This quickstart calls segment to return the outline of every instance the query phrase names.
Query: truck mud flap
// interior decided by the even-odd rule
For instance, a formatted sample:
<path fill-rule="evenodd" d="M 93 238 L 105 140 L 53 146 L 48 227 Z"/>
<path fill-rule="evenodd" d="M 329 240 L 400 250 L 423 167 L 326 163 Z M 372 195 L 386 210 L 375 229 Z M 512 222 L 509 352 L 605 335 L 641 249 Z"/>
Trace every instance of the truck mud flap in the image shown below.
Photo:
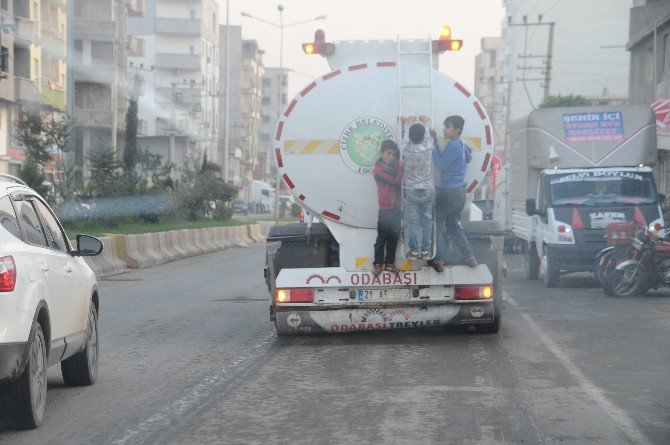
<path fill-rule="evenodd" d="M 312 310 L 301 308 L 285 308 L 277 313 L 276 326 L 278 333 L 285 335 L 305 333 L 334 333 L 381 330 L 432 328 L 466 324 L 493 323 L 493 304 L 449 304 L 445 305 L 424 307 L 375 308 L 320 310 Z"/>

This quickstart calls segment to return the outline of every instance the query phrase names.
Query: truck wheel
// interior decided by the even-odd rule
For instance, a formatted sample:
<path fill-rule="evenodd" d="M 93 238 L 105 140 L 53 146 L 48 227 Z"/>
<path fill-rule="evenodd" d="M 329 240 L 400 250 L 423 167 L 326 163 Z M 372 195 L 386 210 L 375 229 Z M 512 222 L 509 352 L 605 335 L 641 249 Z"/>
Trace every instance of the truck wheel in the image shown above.
<path fill-rule="evenodd" d="M 527 279 L 532 280 L 538 279 L 539 273 L 539 268 L 540 262 L 537 253 L 536 249 L 533 245 L 529 245 L 524 251 L 525 267 L 526 275 Z"/>
<path fill-rule="evenodd" d="M 3 388 L 1 411 L 2 416 L 0 420 L 5 428 L 24 429 L 35 429 L 42 423 L 45 408 L 47 389 L 47 378 L 46 374 L 47 366 L 47 349 L 45 337 L 40 325 L 36 324 L 34 337 L 29 350 L 28 361 L 22 374 L 17 381 L 10 383 L 7 388 Z"/>
<path fill-rule="evenodd" d="M 543 253 L 542 257 L 540 261 L 540 273 L 542 277 L 545 287 L 549 288 L 553 288 L 559 286 L 560 274 L 560 270 L 556 269 L 553 263 L 553 259 L 549 252 L 549 251 L 546 245 L 543 248 Z"/>
<path fill-rule="evenodd" d="M 477 333 L 494 334 L 498 332 L 501 324 L 502 308 L 502 281 L 500 276 L 501 272 L 496 251 L 488 251 L 486 255 L 483 255 L 480 259 L 481 263 L 485 264 L 489 269 L 493 277 L 492 285 L 494 290 L 493 299 L 493 323 L 485 325 L 475 325 Z"/>
<path fill-rule="evenodd" d="M 97 311 L 92 301 L 89 313 L 85 349 L 60 363 L 64 382 L 69 386 L 83 386 L 92 385 L 96 380 L 98 369 L 98 356 L 99 352 L 98 343 Z"/>

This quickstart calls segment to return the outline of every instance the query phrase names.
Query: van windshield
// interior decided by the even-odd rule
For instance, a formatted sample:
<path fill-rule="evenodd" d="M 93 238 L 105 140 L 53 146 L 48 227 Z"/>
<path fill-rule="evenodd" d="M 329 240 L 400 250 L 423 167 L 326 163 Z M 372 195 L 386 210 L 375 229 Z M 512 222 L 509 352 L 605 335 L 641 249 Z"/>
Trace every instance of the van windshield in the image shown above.
<path fill-rule="evenodd" d="M 561 175 L 553 175 L 549 177 L 549 186 L 552 204 L 556 206 L 565 205 L 597 205 L 620 204 L 653 204 L 657 202 L 656 190 L 651 175 L 647 172 L 625 171 L 611 171 L 595 171 L 572 173 Z"/>

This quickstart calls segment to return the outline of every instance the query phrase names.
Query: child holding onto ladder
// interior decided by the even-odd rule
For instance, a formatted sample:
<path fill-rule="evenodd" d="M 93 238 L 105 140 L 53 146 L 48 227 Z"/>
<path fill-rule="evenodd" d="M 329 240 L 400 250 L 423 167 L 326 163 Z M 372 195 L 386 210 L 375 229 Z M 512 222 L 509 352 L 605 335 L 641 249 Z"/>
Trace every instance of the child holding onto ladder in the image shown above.
<path fill-rule="evenodd" d="M 378 228 L 378 234 L 374 249 L 373 274 L 379 274 L 382 270 L 382 265 L 385 265 L 385 271 L 393 273 L 398 272 L 395 263 L 395 255 L 401 227 L 400 188 L 403 177 L 403 167 L 399 160 L 399 150 L 397 145 L 394 141 L 387 139 L 381 143 L 381 156 L 373 170 L 373 175 L 377 186 L 379 207 Z"/>
<path fill-rule="evenodd" d="M 471 149 L 460 138 L 464 125 L 464 119 L 457 115 L 451 115 L 444 120 L 444 135 L 448 142 L 443 149 L 436 147 L 433 152 L 433 160 L 437 169 L 440 173 L 440 182 L 436 189 L 436 198 L 437 248 L 436 257 L 432 260 L 431 264 L 436 271 L 442 272 L 447 253 L 445 236 L 449 236 L 454 245 L 459 249 L 463 257 L 463 263 L 473 268 L 478 264 L 466 235 L 460 224 L 460 217 L 466 203 L 466 187 L 465 176 L 468 163 L 472 160 Z"/>
<path fill-rule="evenodd" d="M 432 258 L 432 222 L 434 199 L 434 188 L 432 172 L 433 167 L 431 154 L 434 147 L 434 140 L 429 128 L 429 117 L 423 115 L 419 117 L 420 123 L 415 123 L 416 116 L 406 117 L 403 129 L 403 159 L 406 173 L 404 182 L 409 244 L 409 250 L 406 255 L 409 260 L 428 259 Z M 423 232 L 419 246 L 419 231 Z"/>

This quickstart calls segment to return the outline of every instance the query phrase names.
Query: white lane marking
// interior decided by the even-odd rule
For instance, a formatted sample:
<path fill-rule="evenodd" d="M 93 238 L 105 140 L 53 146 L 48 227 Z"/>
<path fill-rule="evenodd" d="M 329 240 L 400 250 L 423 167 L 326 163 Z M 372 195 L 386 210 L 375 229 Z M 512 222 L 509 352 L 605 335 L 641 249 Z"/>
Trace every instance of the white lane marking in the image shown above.
<path fill-rule="evenodd" d="M 568 356 L 549 336 L 545 334 L 537 323 L 533 320 L 531 316 L 519 309 L 519 306 L 513 298 L 506 292 L 504 292 L 504 299 L 517 309 L 519 314 L 535 332 L 538 337 L 567 370 L 580 386 L 605 412 L 620 428 L 624 433 L 633 443 L 640 444 L 647 444 L 651 445 L 652 442 L 636 427 L 634 421 L 629 417 L 625 411 L 618 407 L 605 396 L 604 391 L 597 386 L 586 377 L 572 360 Z"/>
<path fill-rule="evenodd" d="M 239 358 L 228 366 L 203 379 L 193 387 L 188 389 L 187 393 L 180 398 L 170 403 L 132 429 L 126 430 L 121 438 L 111 442 L 115 444 L 125 444 L 134 439 L 140 442 L 144 442 L 143 438 L 165 429 L 178 422 L 198 408 L 198 406 L 220 387 L 225 385 L 236 378 L 241 374 L 243 375 L 252 369 L 252 365 L 260 359 L 270 348 L 276 337 L 275 332 L 271 332 L 262 337 L 258 343 L 251 347 L 246 349 L 238 354 Z"/>

